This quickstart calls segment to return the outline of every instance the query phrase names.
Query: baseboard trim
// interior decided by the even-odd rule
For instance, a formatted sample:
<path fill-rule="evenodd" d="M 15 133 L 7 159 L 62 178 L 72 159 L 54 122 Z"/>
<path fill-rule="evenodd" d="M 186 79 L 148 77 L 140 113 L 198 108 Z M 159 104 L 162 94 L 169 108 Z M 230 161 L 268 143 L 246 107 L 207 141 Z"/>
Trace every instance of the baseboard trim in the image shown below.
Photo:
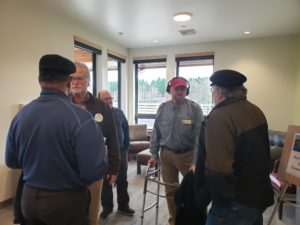
<path fill-rule="evenodd" d="M 5 208 L 12 204 L 13 202 L 13 198 L 11 198 L 6 200 L 5 200 L 1 202 L 0 203 L 0 209 Z"/>

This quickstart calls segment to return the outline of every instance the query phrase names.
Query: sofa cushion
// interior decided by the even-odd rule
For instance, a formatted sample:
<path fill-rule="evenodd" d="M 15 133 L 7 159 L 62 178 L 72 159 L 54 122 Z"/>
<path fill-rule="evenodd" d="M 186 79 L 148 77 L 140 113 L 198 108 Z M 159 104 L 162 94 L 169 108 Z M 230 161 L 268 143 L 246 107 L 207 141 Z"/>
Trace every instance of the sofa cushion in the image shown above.
<path fill-rule="evenodd" d="M 283 149 L 282 147 L 274 146 L 270 146 L 270 158 L 272 161 L 276 161 L 275 160 L 280 158 L 281 157 L 282 149 Z"/>
<path fill-rule="evenodd" d="M 145 149 L 149 148 L 149 141 L 131 141 L 130 143 L 129 150 L 132 152 L 138 151 L 138 152 Z"/>
<path fill-rule="evenodd" d="M 284 132 L 279 131 L 269 130 L 268 135 L 269 135 L 270 151 L 270 158 L 273 163 L 276 159 L 280 159 L 284 144 L 285 138 L 286 133 Z M 270 166 L 273 167 L 273 165 Z"/>
<path fill-rule="evenodd" d="M 136 124 L 132 125 L 129 125 L 129 131 L 130 141 L 139 141 L 143 140 L 144 141 L 148 140 L 147 125 L 145 124 Z"/>
<path fill-rule="evenodd" d="M 149 149 L 145 149 L 147 150 L 144 150 L 141 152 L 137 154 L 137 163 L 139 163 L 141 165 L 147 165 L 148 161 L 151 159 L 151 155 L 153 154 L 151 154 Z"/>
<path fill-rule="evenodd" d="M 283 147 L 284 145 L 285 137 L 286 133 L 284 132 L 269 130 L 269 140 L 270 144 L 273 148 L 273 146 Z"/>

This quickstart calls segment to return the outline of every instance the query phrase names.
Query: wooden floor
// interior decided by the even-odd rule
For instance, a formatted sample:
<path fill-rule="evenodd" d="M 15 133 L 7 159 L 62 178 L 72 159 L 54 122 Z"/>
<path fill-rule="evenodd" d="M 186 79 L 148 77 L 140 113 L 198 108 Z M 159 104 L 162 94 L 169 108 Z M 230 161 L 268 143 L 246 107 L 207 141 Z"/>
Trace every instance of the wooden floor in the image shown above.
<path fill-rule="evenodd" d="M 132 159 L 129 163 L 128 174 L 129 187 L 130 203 L 130 207 L 134 208 L 136 212 L 132 217 L 122 215 L 116 212 L 117 210 L 117 204 L 116 204 L 113 212 L 104 220 L 100 220 L 101 225 L 141 225 L 141 216 L 143 201 L 143 194 L 144 176 L 147 168 L 142 166 L 142 174 L 137 176 L 136 171 L 136 161 Z M 168 219 L 168 212 L 165 198 L 160 198 L 159 210 L 158 217 L 158 225 L 168 225 L 167 221 Z M 8 207 L 0 209 L 0 225 L 13 225 L 12 221 L 13 215 L 12 207 L 10 204 Z M 144 218 L 144 225 L 155 225 L 155 208 L 153 208 L 145 213 Z M 271 214 L 273 207 L 269 207 L 264 214 L 264 224 L 266 225 L 269 218 Z M 284 223 L 278 219 L 277 213 L 272 225 L 287 225 L 290 223 Z M 154 201 L 155 195 L 147 193 L 146 203 L 149 204 Z M 150 190 L 155 190 L 155 184 L 150 182 L 148 186 Z M 162 185 L 161 187 L 161 193 L 165 192 Z M 116 197 L 116 194 L 113 195 Z"/>

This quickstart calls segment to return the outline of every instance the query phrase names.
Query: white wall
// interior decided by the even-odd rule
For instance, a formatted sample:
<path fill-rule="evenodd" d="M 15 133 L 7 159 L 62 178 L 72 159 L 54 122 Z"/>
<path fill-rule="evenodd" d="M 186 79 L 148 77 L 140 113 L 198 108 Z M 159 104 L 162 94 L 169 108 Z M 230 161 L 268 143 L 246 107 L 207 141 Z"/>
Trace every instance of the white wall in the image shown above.
<path fill-rule="evenodd" d="M 297 85 L 296 83 L 297 89 L 295 101 L 294 116 L 294 123 L 292 124 L 299 125 L 300 127 L 300 33 L 298 36 L 298 58 L 297 63 L 298 67 L 297 74 L 298 74 L 297 79 Z"/>
<path fill-rule="evenodd" d="M 17 111 L 18 103 L 27 103 L 39 96 L 40 88 L 38 82 L 38 62 L 41 56 L 45 54 L 60 54 L 72 60 L 74 44 L 73 36 L 76 35 L 96 44 L 101 46 L 104 53 L 109 49 L 121 54 L 127 56 L 127 49 L 105 38 L 103 35 L 91 32 L 85 27 L 76 24 L 52 13 L 43 10 L 32 4 L 28 1 L 10 0 L 0 0 L 0 25 L 1 29 L 0 40 L 0 72 L 1 80 L 0 87 L 1 91 L 0 100 L 1 104 L 0 109 L 0 189 L 0 202 L 13 196 L 14 190 L 14 178 L 7 178 L 9 174 L 14 174 L 4 166 L 4 151 L 7 132 L 10 122 Z M 98 78 L 106 73 L 106 71 L 101 70 Z M 126 84 L 126 74 L 125 72 L 122 82 Z M 7 182 L 8 179 L 13 182 Z"/>
<path fill-rule="evenodd" d="M 167 64 L 167 79 L 170 79 L 175 73 L 175 54 L 183 53 L 202 52 L 215 52 L 215 70 L 224 69 L 235 69 L 245 74 L 248 78 L 246 85 L 248 89 L 248 99 L 261 108 L 265 113 L 271 129 L 285 131 L 288 125 L 293 123 L 295 114 L 300 111 L 294 110 L 295 103 L 300 101 L 299 95 L 296 100 L 297 80 L 297 71 L 299 67 L 298 44 L 299 35 L 288 36 L 273 38 L 256 39 L 198 44 L 152 48 L 130 49 L 129 54 L 129 58 L 132 62 L 132 57 L 143 56 L 168 55 L 168 60 L 173 60 Z M 132 65 L 130 61 L 129 66 L 129 73 L 132 77 L 128 78 L 130 85 L 133 85 L 134 77 Z M 131 107 L 129 115 L 134 115 L 133 107 Z M 129 87 L 129 91 L 134 89 Z"/>

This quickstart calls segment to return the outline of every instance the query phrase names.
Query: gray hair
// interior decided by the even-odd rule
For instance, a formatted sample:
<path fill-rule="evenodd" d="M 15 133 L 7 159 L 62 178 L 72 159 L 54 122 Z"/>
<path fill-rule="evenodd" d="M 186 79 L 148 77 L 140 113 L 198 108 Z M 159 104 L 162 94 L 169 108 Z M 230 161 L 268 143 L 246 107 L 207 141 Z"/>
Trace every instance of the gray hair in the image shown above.
<path fill-rule="evenodd" d="M 231 87 L 222 87 L 218 86 L 222 94 L 225 98 L 225 99 L 234 98 L 247 98 L 247 88 L 243 86 Z"/>
<path fill-rule="evenodd" d="M 98 94 L 98 98 L 101 99 L 101 97 L 100 97 L 103 93 L 107 93 L 111 96 L 112 96 L 111 92 L 107 89 L 103 89 L 101 90 L 100 90 Z"/>
<path fill-rule="evenodd" d="M 89 82 L 90 80 L 90 73 L 88 68 L 84 63 L 78 62 L 74 62 L 74 63 L 77 69 L 78 68 L 79 68 L 84 71 L 84 74 L 83 75 L 87 77 Z"/>

